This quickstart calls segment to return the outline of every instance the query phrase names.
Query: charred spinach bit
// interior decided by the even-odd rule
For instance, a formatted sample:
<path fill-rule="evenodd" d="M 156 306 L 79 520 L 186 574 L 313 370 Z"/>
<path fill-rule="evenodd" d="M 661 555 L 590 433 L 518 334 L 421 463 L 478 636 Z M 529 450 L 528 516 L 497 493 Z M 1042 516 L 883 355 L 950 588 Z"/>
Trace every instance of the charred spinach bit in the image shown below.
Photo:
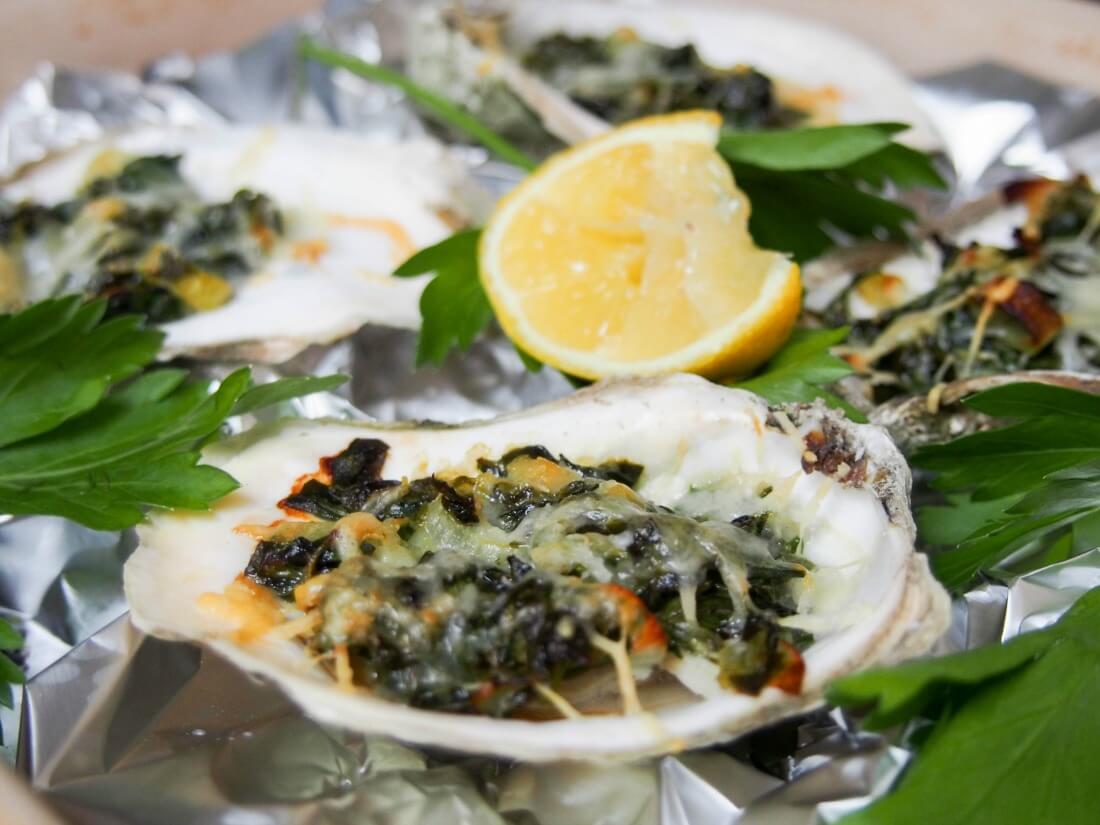
<path fill-rule="evenodd" d="M 235 194 L 229 202 L 203 206 L 194 216 L 193 225 L 185 234 L 180 244 L 181 255 L 195 268 L 229 276 L 246 275 L 255 270 L 257 263 L 276 238 L 282 235 L 284 230 L 281 213 L 267 196 L 247 190 L 241 190 Z"/>
<path fill-rule="evenodd" d="M 112 176 L 101 176 L 94 179 L 85 186 L 84 195 L 91 199 L 100 198 L 116 194 L 134 194 L 167 187 L 179 187 L 185 185 L 179 170 L 180 155 L 153 155 L 134 159 L 125 164 L 119 172 Z"/>
<path fill-rule="evenodd" d="M 314 542 L 304 537 L 297 537 L 286 543 L 271 541 L 259 542 L 245 570 L 245 575 L 250 579 L 268 588 L 281 597 L 289 596 L 297 586 L 310 577 L 336 569 L 340 563 L 340 558 L 329 537 Z"/>
<path fill-rule="evenodd" d="M 393 486 L 398 482 L 380 480 L 381 470 L 388 452 L 388 445 L 378 439 L 355 439 L 341 454 L 322 460 L 322 470 L 330 474 L 331 482 L 327 484 L 316 479 L 309 480 L 297 491 L 280 502 L 279 506 L 305 513 L 327 520 L 335 520 L 361 508 L 372 493 Z"/>
<path fill-rule="evenodd" d="M 797 655 L 783 627 L 757 614 L 749 614 L 739 632 L 738 643 L 723 645 L 718 654 L 719 680 L 723 685 L 751 695 L 757 695 L 777 673 L 781 675 L 797 660 Z"/>

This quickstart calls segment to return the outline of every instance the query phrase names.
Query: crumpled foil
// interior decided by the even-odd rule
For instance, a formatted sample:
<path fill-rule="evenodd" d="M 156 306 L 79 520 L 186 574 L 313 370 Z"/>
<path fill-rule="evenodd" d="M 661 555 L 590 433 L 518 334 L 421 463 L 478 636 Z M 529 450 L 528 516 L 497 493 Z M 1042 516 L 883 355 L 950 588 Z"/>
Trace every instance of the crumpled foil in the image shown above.
<path fill-rule="evenodd" d="M 0 713 L 6 759 L 15 760 L 34 785 L 68 820 L 81 823 L 207 823 L 221 825 L 319 825 L 323 823 L 512 823 L 516 825 L 683 825 L 700 822 L 754 825 L 833 823 L 887 790 L 912 756 L 899 742 L 860 731 L 846 712 L 826 708 L 770 726 L 719 747 L 625 765 L 529 765 L 422 750 L 321 726 L 302 715 L 271 686 L 254 680 L 199 647 L 144 637 L 129 624 L 121 588 L 121 566 L 135 544 L 134 533 L 98 533 L 57 518 L 15 518 L 0 526 L 0 614 L 16 623 L 28 639 L 24 662 L 30 680 L 20 707 Z M 306 31 L 369 60 L 401 61 L 401 19 L 412 3 L 332 0 L 326 13 L 287 25 L 241 50 L 194 60 L 182 54 L 166 56 L 139 77 L 115 72 L 75 72 L 44 64 L 0 109 L 0 179 L 51 152 L 133 125 L 294 120 L 400 135 L 418 134 L 425 128 L 397 94 L 347 74 L 298 64 L 293 51 L 297 36 Z M 413 370 L 414 334 L 368 327 L 340 344 L 310 349 L 278 370 L 258 370 L 258 377 L 343 371 L 353 377 L 342 398 L 326 393 L 289 403 L 280 412 L 314 417 L 467 420 L 515 410 L 571 392 L 569 382 L 552 370 L 528 373 L 506 339 L 491 335 L 437 368 Z M 980 65 L 921 82 L 922 101 L 938 122 L 956 178 L 956 203 L 1025 173 L 1061 176 L 1100 157 L 1100 104 L 1086 94 L 1050 85 L 999 67 Z M 957 599 L 951 631 L 941 644 L 943 652 L 973 648 L 1052 623 L 1087 588 L 1100 586 L 1100 549 L 1003 584 L 986 584 Z M 496 192 L 508 188 L 517 174 L 469 148 L 474 174 Z"/>

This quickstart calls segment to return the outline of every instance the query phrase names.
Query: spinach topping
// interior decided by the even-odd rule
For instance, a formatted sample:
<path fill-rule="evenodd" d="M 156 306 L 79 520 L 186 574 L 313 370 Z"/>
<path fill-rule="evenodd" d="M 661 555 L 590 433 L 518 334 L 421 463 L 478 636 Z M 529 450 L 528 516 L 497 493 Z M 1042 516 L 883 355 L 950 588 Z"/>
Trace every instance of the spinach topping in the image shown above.
<path fill-rule="evenodd" d="M 873 402 L 881 403 L 894 396 L 924 393 L 937 384 L 963 378 L 1033 369 L 1061 369 L 1094 371 L 1100 368 L 1100 344 L 1096 337 L 1096 304 L 1089 296 L 1100 287 L 1100 196 L 1083 177 L 1064 183 L 1034 181 L 1008 188 L 1009 198 L 1027 199 L 1031 213 L 1028 224 L 1017 230 L 1015 245 L 1009 248 L 972 244 L 963 248 L 939 240 L 945 266 L 937 285 L 930 291 L 875 318 L 853 322 L 846 356 L 855 368 L 871 376 Z M 850 289 L 839 295 L 825 312 L 825 322 L 835 325 L 851 323 L 846 314 Z"/>
<path fill-rule="evenodd" d="M 232 280 L 258 270 L 283 232 L 282 216 L 273 202 L 265 195 L 242 189 L 225 203 L 204 203 L 180 173 L 178 156 L 158 155 L 135 158 L 124 163 L 113 173 L 94 176 L 73 199 L 49 207 L 27 201 L 15 204 L 0 203 L 0 271 L 6 263 L 24 284 L 29 298 L 80 291 L 90 298 L 106 298 L 109 314 L 140 313 L 156 324 L 174 320 L 190 313 L 216 308 L 233 296 Z M 118 164 L 108 157 L 92 166 Z M 0 304 L 13 298 L 0 289 Z"/>
<path fill-rule="evenodd" d="M 706 63 L 692 44 L 670 48 L 647 42 L 627 31 L 603 38 L 556 33 L 540 39 L 523 55 L 522 64 L 597 116 L 615 124 L 643 116 L 692 109 L 711 109 L 720 112 L 728 126 L 739 129 L 788 128 L 804 122 L 806 114 L 780 102 L 771 79 L 753 68 L 742 66 L 722 70 Z"/>
<path fill-rule="evenodd" d="M 797 612 L 792 584 L 804 576 L 809 564 L 798 556 L 798 539 L 782 540 L 772 530 L 768 513 L 744 515 L 731 523 L 696 518 L 650 503 L 635 490 L 645 468 L 628 460 L 582 465 L 534 444 L 510 451 L 497 460 L 479 460 L 476 475 L 395 480 L 381 477 L 389 447 L 378 439 L 356 439 L 342 453 L 322 460 L 319 471 L 279 504 L 292 514 L 312 517 L 254 529 L 260 537 L 244 576 L 316 618 L 303 641 L 321 656 L 344 650 L 354 681 L 385 697 L 419 707 L 499 715 L 545 715 L 545 689 L 566 692 L 586 671 L 612 663 L 607 645 L 622 644 L 636 667 L 653 666 L 668 652 L 705 657 L 717 665 L 723 686 L 752 694 L 771 684 L 797 693 L 803 671 L 799 652 L 812 638 L 778 621 Z"/>

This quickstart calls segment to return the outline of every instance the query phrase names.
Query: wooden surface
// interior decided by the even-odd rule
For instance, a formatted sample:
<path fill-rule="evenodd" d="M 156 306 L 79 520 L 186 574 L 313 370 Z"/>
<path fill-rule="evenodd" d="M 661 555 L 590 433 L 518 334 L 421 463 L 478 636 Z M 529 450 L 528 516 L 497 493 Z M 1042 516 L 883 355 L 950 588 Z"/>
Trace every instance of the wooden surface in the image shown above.
<path fill-rule="evenodd" d="M 825 21 L 867 39 L 911 73 L 922 75 L 988 58 L 1041 76 L 1100 92 L 1100 4 L 1077 0 L 686 0 L 711 4 L 767 7 Z M 40 59 L 52 60 L 75 66 L 106 66 L 133 69 L 166 52 L 183 49 L 199 54 L 250 40 L 283 19 L 321 8 L 323 0 L 0 0 L 0 96 L 11 90 Z M 676 6 L 683 0 L 663 0 Z"/>

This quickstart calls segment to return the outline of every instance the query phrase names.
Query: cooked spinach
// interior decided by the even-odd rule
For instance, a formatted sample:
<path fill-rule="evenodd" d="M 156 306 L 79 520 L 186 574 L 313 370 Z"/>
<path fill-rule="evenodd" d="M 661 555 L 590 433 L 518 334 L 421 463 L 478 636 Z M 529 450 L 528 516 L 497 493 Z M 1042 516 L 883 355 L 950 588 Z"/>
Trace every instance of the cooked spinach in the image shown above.
<path fill-rule="evenodd" d="M 1088 295 L 1100 286 L 1100 196 L 1084 177 L 1062 183 L 1032 182 L 1008 188 L 1008 197 L 1026 199 L 1032 213 L 1026 225 L 1017 230 L 1015 245 L 1005 248 L 977 244 L 961 247 L 939 241 L 944 260 L 942 276 L 932 290 L 873 319 L 853 322 L 846 356 L 856 369 L 871 376 L 873 400 L 878 404 L 896 395 L 925 393 L 938 383 L 967 377 L 1035 369 L 1100 370 L 1100 349 L 1095 334 L 1096 320 Z M 849 289 L 839 295 L 825 311 L 824 320 L 831 324 L 848 323 Z"/>
<path fill-rule="evenodd" d="M 619 33 L 603 38 L 556 33 L 538 40 L 523 54 L 522 64 L 588 110 L 613 124 L 648 115 L 693 109 L 711 109 L 719 112 L 728 126 L 740 129 L 788 128 L 803 123 L 807 114 L 781 102 L 771 79 L 754 68 L 742 66 L 724 69 L 711 66 L 701 58 L 694 46 L 666 47 L 642 40 L 632 33 Z"/>
<path fill-rule="evenodd" d="M 156 324 L 174 320 L 190 313 L 215 308 L 233 296 L 232 280 L 258 270 L 283 232 L 283 218 L 269 197 L 243 189 L 224 203 L 205 203 L 181 174 L 179 155 L 152 155 L 129 160 L 112 173 L 95 176 L 71 199 L 51 207 L 31 202 L 0 204 L 0 254 L 14 266 L 21 281 L 33 282 L 32 294 L 77 292 L 107 300 L 108 316 L 138 312 Z"/>
<path fill-rule="evenodd" d="M 322 656 L 343 645 L 356 681 L 379 694 L 420 707 L 500 715 L 531 711 L 539 685 L 555 689 L 609 658 L 594 639 L 625 639 L 630 655 L 655 660 L 667 649 L 678 655 L 701 655 L 719 664 L 722 682 L 732 689 L 755 693 L 770 683 L 797 690 L 801 664 L 798 651 L 811 637 L 778 625 L 778 619 L 796 612 L 790 584 L 804 575 L 808 564 L 797 556 L 798 538 L 785 540 L 771 532 L 768 514 L 750 514 L 728 523 L 696 519 L 650 503 L 633 491 L 645 468 L 623 459 L 592 466 L 576 463 L 535 444 L 514 449 L 495 460 L 480 459 L 476 475 L 393 480 L 381 477 L 389 447 L 378 439 L 356 439 L 340 454 L 321 460 L 320 470 L 279 505 L 314 521 L 283 521 L 265 530 L 244 573 L 249 579 L 321 616 L 307 643 Z"/>

